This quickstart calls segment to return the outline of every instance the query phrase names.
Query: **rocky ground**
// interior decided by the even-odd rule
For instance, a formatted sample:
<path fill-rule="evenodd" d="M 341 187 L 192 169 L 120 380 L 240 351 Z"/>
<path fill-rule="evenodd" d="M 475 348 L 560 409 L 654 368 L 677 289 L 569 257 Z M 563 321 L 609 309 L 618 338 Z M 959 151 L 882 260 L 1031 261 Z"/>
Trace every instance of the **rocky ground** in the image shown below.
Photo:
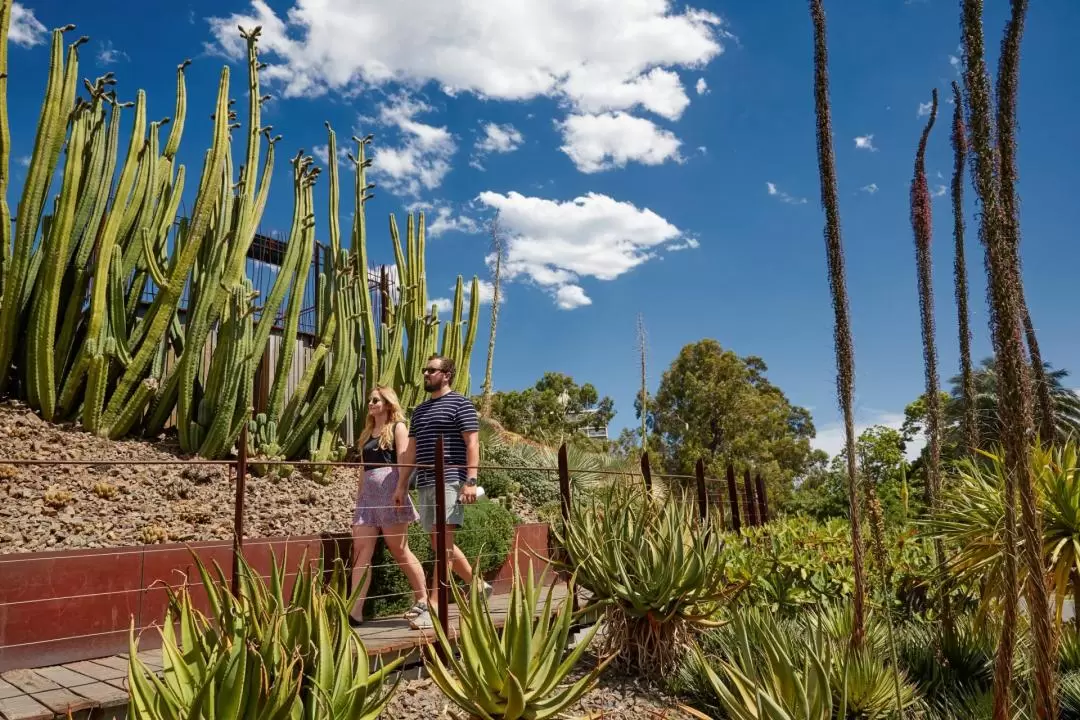
<path fill-rule="evenodd" d="M 599 720 L 689 720 L 693 717 L 677 708 L 677 701 L 640 679 L 629 677 L 610 668 L 601 675 L 600 682 L 577 703 L 562 715 L 567 718 L 588 718 Z M 450 704 L 430 679 L 402 681 L 390 704 L 381 716 L 386 720 L 431 720 L 454 717 L 456 707 Z M 463 717 L 458 710 L 457 717 Z"/>
<path fill-rule="evenodd" d="M 177 464 L 182 456 L 175 441 L 109 441 L 70 427 L 48 424 L 20 405 L 0 403 L 0 554 L 46 550 L 232 539 L 234 488 L 227 466 Z M 304 535 L 348 530 L 355 489 L 352 471 L 338 470 L 325 486 L 296 471 L 286 479 L 249 477 L 246 488 L 245 509 L 246 536 Z M 25 466 L 4 462 L 15 459 L 116 461 L 116 465 L 96 466 L 58 465 Z M 163 465 L 123 465 L 124 461 L 160 461 L 174 463 Z"/>

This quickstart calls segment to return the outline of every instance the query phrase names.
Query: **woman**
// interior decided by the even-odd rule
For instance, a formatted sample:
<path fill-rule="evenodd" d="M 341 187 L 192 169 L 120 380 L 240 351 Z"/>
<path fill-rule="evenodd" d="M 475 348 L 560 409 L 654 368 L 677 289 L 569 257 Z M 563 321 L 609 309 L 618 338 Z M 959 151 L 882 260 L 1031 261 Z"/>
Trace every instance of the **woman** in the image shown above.
<path fill-rule="evenodd" d="M 413 590 L 416 603 L 408 614 L 419 614 L 427 610 L 425 580 L 422 566 L 408 546 L 408 524 L 418 520 L 419 516 L 407 492 L 407 473 L 400 473 L 396 463 L 405 454 L 409 441 L 408 433 L 399 399 L 391 388 L 378 386 L 369 395 L 367 420 L 358 440 L 364 470 L 358 491 L 352 526 L 354 555 L 353 584 L 363 581 L 363 588 L 350 615 L 350 624 L 355 627 L 361 625 L 364 601 L 370 585 L 370 563 L 380 530 L 389 551 L 407 578 Z"/>

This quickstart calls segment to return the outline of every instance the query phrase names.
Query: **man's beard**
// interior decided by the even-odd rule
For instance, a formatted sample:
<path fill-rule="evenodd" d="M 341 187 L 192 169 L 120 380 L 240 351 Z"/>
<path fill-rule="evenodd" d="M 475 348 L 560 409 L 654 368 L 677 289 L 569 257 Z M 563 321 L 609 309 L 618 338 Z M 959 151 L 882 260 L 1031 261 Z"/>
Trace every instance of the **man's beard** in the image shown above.
<path fill-rule="evenodd" d="M 425 391 L 430 392 L 437 390 L 441 384 L 437 382 L 433 379 L 424 379 L 424 385 Z"/>

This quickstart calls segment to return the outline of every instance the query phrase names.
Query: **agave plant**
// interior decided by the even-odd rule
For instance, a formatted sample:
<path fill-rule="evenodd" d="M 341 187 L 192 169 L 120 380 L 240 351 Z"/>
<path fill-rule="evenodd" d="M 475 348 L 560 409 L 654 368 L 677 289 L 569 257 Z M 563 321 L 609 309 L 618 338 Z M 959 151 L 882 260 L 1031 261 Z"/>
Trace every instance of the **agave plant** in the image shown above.
<path fill-rule="evenodd" d="M 138 658 L 134 626 L 131 631 L 128 676 L 134 720 L 229 719 L 375 720 L 388 703 L 397 685 L 384 692 L 383 683 L 402 661 L 398 658 L 372 674 L 365 648 L 347 622 L 352 598 L 346 597 L 344 565 L 336 559 L 329 583 L 323 586 L 323 565 L 303 562 L 287 602 L 282 583 L 284 565 L 273 562 L 269 586 L 242 560 L 239 570 L 239 593 L 233 594 L 219 566 L 213 577 L 196 555 L 195 560 L 212 612 L 211 620 L 195 609 L 187 585 L 172 595 L 161 632 L 163 669 L 160 678 Z M 173 627 L 180 625 L 179 640 Z"/>
<path fill-rule="evenodd" d="M 425 647 L 425 664 L 432 679 L 447 697 L 472 718 L 487 720 L 541 720 L 555 717 L 572 705 L 594 685 L 599 674 L 613 658 L 609 656 L 603 659 L 591 671 L 571 685 L 563 685 L 600 627 L 596 624 L 568 655 L 562 658 L 569 643 L 573 613 L 568 602 L 563 602 L 555 610 L 553 602 L 554 585 L 550 588 L 540 618 L 534 619 L 540 592 L 530 567 L 523 580 L 515 574 L 505 623 L 501 631 L 495 626 L 486 598 L 474 582 L 467 602 L 455 583 L 451 587 L 460 612 L 460 660 L 455 658 L 454 648 L 439 624 L 435 624 L 438 647 L 446 658 L 444 663 L 435 647 Z M 568 597 L 572 597 L 574 584 L 570 583 Z"/>
<path fill-rule="evenodd" d="M 573 501 L 570 522 L 554 531 L 568 558 L 561 561 L 593 595 L 593 602 L 606 609 L 606 650 L 618 653 L 622 660 L 643 673 L 663 676 L 676 666 L 680 651 L 694 630 L 716 625 L 717 614 L 746 584 L 732 580 L 724 538 L 713 521 L 702 524 L 695 504 L 673 496 L 662 502 L 643 492 L 638 483 L 616 483 L 584 500 Z"/>
<path fill-rule="evenodd" d="M 700 680 L 695 684 L 699 698 L 703 690 L 728 718 L 750 720 L 812 720 L 838 718 L 885 718 L 894 716 L 898 706 L 904 710 L 917 703 L 918 695 L 901 670 L 884 663 L 886 639 L 884 625 L 869 615 L 865 645 L 853 649 L 850 638 L 855 616 L 850 601 L 790 619 L 752 607 L 733 613 L 730 625 L 720 634 L 721 640 L 709 643 L 710 653 L 694 650 L 689 672 Z"/>
<path fill-rule="evenodd" d="M 727 717 L 736 720 L 829 720 L 834 717 L 833 695 L 830 682 L 830 669 L 833 663 L 831 646 L 820 626 L 800 641 L 782 626 L 775 615 L 750 610 L 734 615 L 730 627 L 730 641 L 725 658 L 708 659 L 698 648 L 693 650 L 693 663 L 704 678 L 706 687 Z"/>

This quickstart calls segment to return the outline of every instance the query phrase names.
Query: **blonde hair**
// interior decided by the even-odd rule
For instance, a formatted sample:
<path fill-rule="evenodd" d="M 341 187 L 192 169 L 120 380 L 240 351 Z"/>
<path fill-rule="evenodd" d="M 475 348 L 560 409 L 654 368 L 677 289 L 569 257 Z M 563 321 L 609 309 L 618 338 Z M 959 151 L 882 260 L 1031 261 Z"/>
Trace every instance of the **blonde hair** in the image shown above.
<path fill-rule="evenodd" d="M 394 447 L 394 430 L 398 422 L 404 422 L 405 414 L 398 397 L 392 388 L 384 386 L 377 386 L 372 390 L 372 394 L 376 394 L 381 398 L 383 405 L 379 410 L 389 416 L 379 435 L 378 444 L 381 449 L 388 449 Z M 362 447 L 373 435 L 376 419 L 374 414 L 369 412 L 366 419 L 365 425 L 358 439 L 358 445 Z"/>

